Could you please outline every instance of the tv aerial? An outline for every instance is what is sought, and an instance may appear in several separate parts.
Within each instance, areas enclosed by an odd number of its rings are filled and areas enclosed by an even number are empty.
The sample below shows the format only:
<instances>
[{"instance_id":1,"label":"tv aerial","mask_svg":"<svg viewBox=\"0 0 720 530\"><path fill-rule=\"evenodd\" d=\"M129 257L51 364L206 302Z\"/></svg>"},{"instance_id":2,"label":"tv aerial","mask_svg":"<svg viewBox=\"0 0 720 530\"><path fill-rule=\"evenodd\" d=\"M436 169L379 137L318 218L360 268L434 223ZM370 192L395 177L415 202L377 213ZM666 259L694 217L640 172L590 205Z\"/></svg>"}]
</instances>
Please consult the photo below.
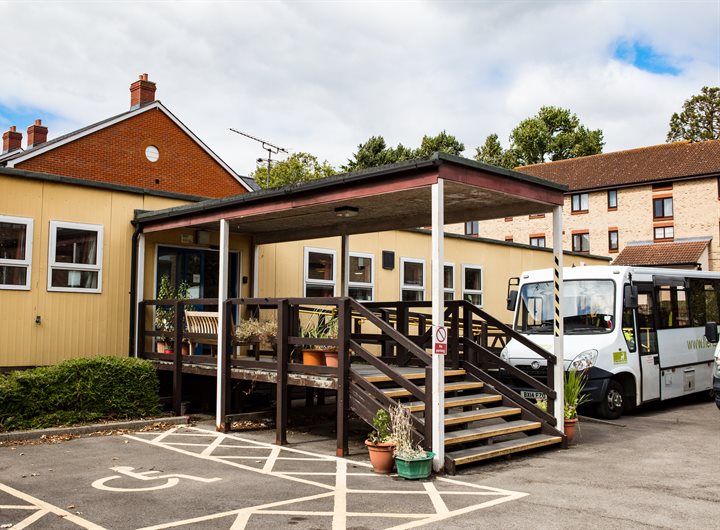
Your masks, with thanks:
<instances>
[{"instance_id":1,"label":"tv aerial","mask_svg":"<svg viewBox=\"0 0 720 530\"><path fill-rule=\"evenodd\" d=\"M233 128L229 128L229 130L235 133L251 139L262 144L262 149L268 151L268 155L267 159L259 158L255 161L259 163L267 162L268 168L266 178L266 187L269 183L269 178L272 160L272 155L282 152L286 154L290 154L286 149L273 144L265 140L253 136L247 133L237 130Z\"/></svg>"}]
</instances>

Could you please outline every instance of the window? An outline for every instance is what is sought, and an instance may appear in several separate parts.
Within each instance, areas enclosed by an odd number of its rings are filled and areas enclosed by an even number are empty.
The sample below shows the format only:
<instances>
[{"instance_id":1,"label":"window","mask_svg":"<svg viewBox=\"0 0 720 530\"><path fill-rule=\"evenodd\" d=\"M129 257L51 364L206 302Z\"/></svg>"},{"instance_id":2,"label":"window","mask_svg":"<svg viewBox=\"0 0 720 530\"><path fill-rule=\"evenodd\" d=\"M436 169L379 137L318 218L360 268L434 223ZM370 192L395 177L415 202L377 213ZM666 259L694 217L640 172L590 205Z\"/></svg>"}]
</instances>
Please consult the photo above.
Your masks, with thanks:
<instances>
[{"instance_id":1,"label":"window","mask_svg":"<svg viewBox=\"0 0 720 530\"><path fill-rule=\"evenodd\" d=\"M654 218L673 218L673 201L671 196L666 198L661 198L653 199L653 210Z\"/></svg>"},{"instance_id":2,"label":"window","mask_svg":"<svg viewBox=\"0 0 720 530\"><path fill-rule=\"evenodd\" d=\"M619 250L618 230L617 229L613 230L608 230L608 248L610 252L615 252Z\"/></svg>"},{"instance_id":3,"label":"window","mask_svg":"<svg viewBox=\"0 0 720 530\"><path fill-rule=\"evenodd\" d=\"M450 263L445 263L444 268L444 300L454 300L455 296L454 285L454 264Z\"/></svg>"},{"instance_id":4,"label":"window","mask_svg":"<svg viewBox=\"0 0 720 530\"><path fill-rule=\"evenodd\" d=\"M690 327L690 322L688 306L685 288L677 286L660 286L657 291L658 321L659 329L666 329L686 327Z\"/></svg>"},{"instance_id":5,"label":"window","mask_svg":"<svg viewBox=\"0 0 720 530\"><path fill-rule=\"evenodd\" d=\"M463 265L463 300L470 302L478 307L482 307L483 299L483 293L482 289L483 285L482 271L482 267L477 265Z\"/></svg>"},{"instance_id":6,"label":"window","mask_svg":"<svg viewBox=\"0 0 720 530\"><path fill-rule=\"evenodd\" d=\"M330 297L334 296L335 288L335 251L327 249L318 249L305 247L304 266L305 276L304 280L306 297Z\"/></svg>"},{"instance_id":7,"label":"window","mask_svg":"<svg viewBox=\"0 0 720 530\"><path fill-rule=\"evenodd\" d=\"M425 279L425 264L424 260L408 258L401 258L401 301L420 301L424 300Z\"/></svg>"},{"instance_id":8,"label":"window","mask_svg":"<svg viewBox=\"0 0 720 530\"><path fill-rule=\"evenodd\" d=\"M607 194L608 210L612 210L617 209L617 190L608 190Z\"/></svg>"},{"instance_id":9,"label":"window","mask_svg":"<svg viewBox=\"0 0 720 530\"><path fill-rule=\"evenodd\" d=\"M0 215L0 289L25 290L30 290L32 251L33 219Z\"/></svg>"},{"instance_id":10,"label":"window","mask_svg":"<svg viewBox=\"0 0 720 530\"><path fill-rule=\"evenodd\" d=\"M48 291L100 293L102 284L102 255L104 230L102 225L81 224L55 221L50 221L50 238L48 284Z\"/></svg>"},{"instance_id":11,"label":"window","mask_svg":"<svg viewBox=\"0 0 720 530\"><path fill-rule=\"evenodd\" d=\"M369 254L354 253L350 253L349 262L349 281L348 285L350 297L360 301L372 301L374 296L374 278L373 255Z\"/></svg>"},{"instance_id":12,"label":"window","mask_svg":"<svg viewBox=\"0 0 720 530\"><path fill-rule=\"evenodd\" d=\"M574 212L587 212L589 208L589 199L587 193L583 193L579 194L572 194L571 211Z\"/></svg>"},{"instance_id":13,"label":"window","mask_svg":"<svg viewBox=\"0 0 720 530\"><path fill-rule=\"evenodd\" d=\"M537 235L531 235L529 239L529 242L530 246L542 247L546 247L546 239L544 235L539 236Z\"/></svg>"},{"instance_id":14,"label":"window","mask_svg":"<svg viewBox=\"0 0 720 530\"><path fill-rule=\"evenodd\" d=\"M720 281L708 279L699 279L691 278L689 281L689 297L691 324L692 327L699 327L704 326L706 322L717 322L720 318L720 297L717 296L720 289Z\"/></svg>"},{"instance_id":15,"label":"window","mask_svg":"<svg viewBox=\"0 0 720 530\"><path fill-rule=\"evenodd\" d=\"M674 230L673 226L668 226L664 227L654 227L654 240L659 240L674 239Z\"/></svg>"},{"instance_id":16,"label":"window","mask_svg":"<svg viewBox=\"0 0 720 530\"><path fill-rule=\"evenodd\" d=\"M465 222L465 235L473 235L477 236L479 233L479 225L478 221L467 221L469 222Z\"/></svg>"},{"instance_id":17,"label":"window","mask_svg":"<svg viewBox=\"0 0 720 530\"><path fill-rule=\"evenodd\" d=\"M582 233L574 233L572 236L572 250L575 252L589 252L589 232L584 232Z\"/></svg>"}]
</instances>

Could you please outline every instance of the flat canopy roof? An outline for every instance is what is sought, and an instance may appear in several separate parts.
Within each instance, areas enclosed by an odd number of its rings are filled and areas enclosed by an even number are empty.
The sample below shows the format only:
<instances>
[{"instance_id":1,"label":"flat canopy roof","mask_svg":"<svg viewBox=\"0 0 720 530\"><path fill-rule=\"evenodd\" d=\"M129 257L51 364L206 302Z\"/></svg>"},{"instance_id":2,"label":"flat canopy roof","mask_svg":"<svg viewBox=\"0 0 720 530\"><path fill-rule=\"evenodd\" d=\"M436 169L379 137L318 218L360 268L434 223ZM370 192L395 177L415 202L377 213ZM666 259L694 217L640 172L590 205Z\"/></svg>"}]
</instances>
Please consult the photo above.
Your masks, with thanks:
<instances>
[{"instance_id":1,"label":"flat canopy roof","mask_svg":"<svg viewBox=\"0 0 720 530\"><path fill-rule=\"evenodd\" d=\"M445 223L452 223L551 212L555 206L562 206L566 186L520 173L441 153L436 153L430 157L331 177L298 185L256 192L150 212L138 212L134 221L147 233L177 228L216 229L221 218L229 220L231 232L253 235L257 244L427 226L431 225L431 186L444 179ZM335 210L340 207L351 207L358 211L354 217L340 217Z\"/></svg>"}]
</instances>

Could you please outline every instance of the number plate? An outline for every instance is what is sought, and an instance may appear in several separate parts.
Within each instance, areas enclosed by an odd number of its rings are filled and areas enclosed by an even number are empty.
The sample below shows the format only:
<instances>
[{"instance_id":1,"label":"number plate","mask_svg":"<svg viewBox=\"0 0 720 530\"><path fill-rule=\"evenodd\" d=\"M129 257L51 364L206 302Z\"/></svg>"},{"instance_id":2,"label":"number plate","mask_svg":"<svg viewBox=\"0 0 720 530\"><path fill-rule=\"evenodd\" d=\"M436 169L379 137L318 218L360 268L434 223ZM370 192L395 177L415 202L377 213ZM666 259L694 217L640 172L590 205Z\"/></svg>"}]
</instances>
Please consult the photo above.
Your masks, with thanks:
<instances>
[{"instance_id":1,"label":"number plate","mask_svg":"<svg viewBox=\"0 0 720 530\"><path fill-rule=\"evenodd\" d=\"M545 399L546 395L542 392L536 391L520 391L520 395L524 398L529 399Z\"/></svg>"}]
</instances>

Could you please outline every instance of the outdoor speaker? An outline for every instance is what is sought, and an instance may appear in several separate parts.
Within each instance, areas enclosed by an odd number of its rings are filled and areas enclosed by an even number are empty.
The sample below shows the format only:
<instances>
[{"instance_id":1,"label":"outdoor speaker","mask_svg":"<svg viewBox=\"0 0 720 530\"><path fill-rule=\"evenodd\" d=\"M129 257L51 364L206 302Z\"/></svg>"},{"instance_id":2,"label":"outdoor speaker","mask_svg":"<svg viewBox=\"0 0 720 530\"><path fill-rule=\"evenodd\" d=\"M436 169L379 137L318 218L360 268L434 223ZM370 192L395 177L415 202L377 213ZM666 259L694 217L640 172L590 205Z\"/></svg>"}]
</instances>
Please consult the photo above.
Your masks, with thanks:
<instances>
[{"instance_id":1,"label":"outdoor speaker","mask_svg":"<svg viewBox=\"0 0 720 530\"><path fill-rule=\"evenodd\" d=\"M395 262L395 251L387 251L383 250L382 253L382 268L388 270L393 270Z\"/></svg>"}]
</instances>

